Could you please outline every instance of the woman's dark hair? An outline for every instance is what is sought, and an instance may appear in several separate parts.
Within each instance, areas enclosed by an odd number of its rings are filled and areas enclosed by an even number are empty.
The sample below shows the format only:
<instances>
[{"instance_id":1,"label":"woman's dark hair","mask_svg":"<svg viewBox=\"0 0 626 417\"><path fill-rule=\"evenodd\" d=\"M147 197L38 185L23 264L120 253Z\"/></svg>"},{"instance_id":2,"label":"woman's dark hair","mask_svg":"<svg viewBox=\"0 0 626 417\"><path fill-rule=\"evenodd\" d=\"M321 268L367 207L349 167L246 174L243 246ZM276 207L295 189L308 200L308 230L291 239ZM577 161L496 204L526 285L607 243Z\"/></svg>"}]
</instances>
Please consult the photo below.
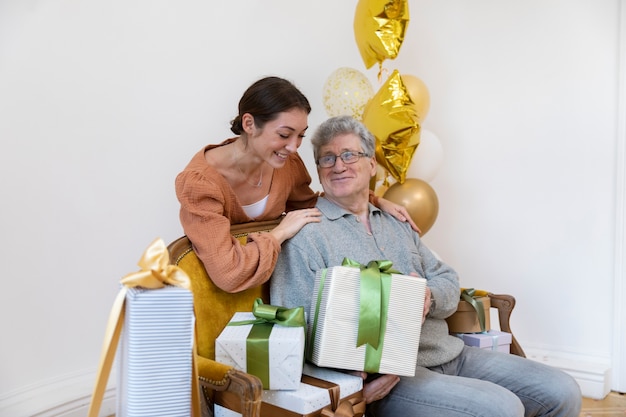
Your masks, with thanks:
<instances>
[{"instance_id":1,"label":"woman's dark hair","mask_svg":"<svg viewBox=\"0 0 626 417\"><path fill-rule=\"evenodd\" d=\"M266 123L275 119L279 113L287 111L296 108L304 110L309 115L311 108L307 98L290 82L284 79L277 77L266 77L257 81L246 90L239 101L239 113L231 122L231 131L239 136L244 132L242 124L242 116L246 113L252 114L256 126L262 129Z\"/></svg>"}]
</instances>

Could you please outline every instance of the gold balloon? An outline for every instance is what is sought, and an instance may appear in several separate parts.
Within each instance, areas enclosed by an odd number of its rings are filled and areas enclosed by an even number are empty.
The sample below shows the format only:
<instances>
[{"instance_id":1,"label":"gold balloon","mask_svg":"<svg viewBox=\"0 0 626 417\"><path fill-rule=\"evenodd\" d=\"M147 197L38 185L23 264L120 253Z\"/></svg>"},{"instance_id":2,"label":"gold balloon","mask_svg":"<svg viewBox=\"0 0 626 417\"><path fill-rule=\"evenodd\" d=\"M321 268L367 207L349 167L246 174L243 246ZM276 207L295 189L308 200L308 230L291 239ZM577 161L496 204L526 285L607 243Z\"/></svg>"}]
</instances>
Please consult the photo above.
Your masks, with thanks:
<instances>
[{"instance_id":1,"label":"gold balloon","mask_svg":"<svg viewBox=\"0 0 626 417\"><path fill-rule=\"evenodd\" d=\"M403 183L413 155L420 141L420 130L419 117L413 101L402 80L398 71L394 70L392 74L365 107L363 114L363 122L376 138L376 158L378 163L390 173L398 182Z\"/></svg>"},{"instance_id":2,"label":"gold balloon","mask_svg":"<svg viewBox=\"0 0 626 417\"><path fill-rule=\"evenodd\" d=\"M433 188L426 182L422 180L412 178L408 178L403 184L397 183L393 184L384 194L384 198L397 204L403 205L407 210L413 220L421 230L421 236L425 235L430 229L436 220L438 213L439 205L437 196Z\"/></svg>"},{"instance_id":3,"label":"gold balloon","mask_svg":"<svg viewBox=\"0 0 626 417\"><path fill-rule=\"evenodd\" d=\"M363 61L368 69L377 62L381 64L385 59L395 59L403 42L409 18L408 0L359 0L355 11L354 26L355 38Z\"/></svg>"},{"instance_id":4,"label":"gold balloon","mask_svg":"<svg viewBox=\"0 0 626 417\"><path fill-rule=\"evenodd\" d=\"M427 115L430 107L430 96L428 88L420 78L412 75L402 74L401 77L411 99L413 101L419 124L423 122Z\"/></svg>"}]
</instances>

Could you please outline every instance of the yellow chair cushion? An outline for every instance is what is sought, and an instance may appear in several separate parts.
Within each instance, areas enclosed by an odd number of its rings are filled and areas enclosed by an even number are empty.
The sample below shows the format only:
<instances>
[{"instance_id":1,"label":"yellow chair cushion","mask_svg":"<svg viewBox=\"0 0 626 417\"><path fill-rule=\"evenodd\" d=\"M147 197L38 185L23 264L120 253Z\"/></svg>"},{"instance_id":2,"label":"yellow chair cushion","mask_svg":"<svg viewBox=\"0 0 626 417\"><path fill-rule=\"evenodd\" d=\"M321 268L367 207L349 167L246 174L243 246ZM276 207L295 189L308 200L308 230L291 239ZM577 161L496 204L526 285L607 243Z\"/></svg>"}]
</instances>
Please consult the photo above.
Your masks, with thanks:
<instances>
[{"instance_id":1,"label":"yellow chair cushion","mask_svg":"<svg viewBox=\"0 0 626 417\"><path fill-rule=\"evenodd\" d=\"M190 251L183 258L178 261L178 265L190 276L194 298L194 308L196 319L196 339L198 355L210 359L215 360L215 341L235 312L240 311L252 311L254 300L260 297L268 302L268 290L266 285L250 289L237 293L229 293L218 288L209 277L201 261L194 252Z\"/></svg>"}]
</instances>

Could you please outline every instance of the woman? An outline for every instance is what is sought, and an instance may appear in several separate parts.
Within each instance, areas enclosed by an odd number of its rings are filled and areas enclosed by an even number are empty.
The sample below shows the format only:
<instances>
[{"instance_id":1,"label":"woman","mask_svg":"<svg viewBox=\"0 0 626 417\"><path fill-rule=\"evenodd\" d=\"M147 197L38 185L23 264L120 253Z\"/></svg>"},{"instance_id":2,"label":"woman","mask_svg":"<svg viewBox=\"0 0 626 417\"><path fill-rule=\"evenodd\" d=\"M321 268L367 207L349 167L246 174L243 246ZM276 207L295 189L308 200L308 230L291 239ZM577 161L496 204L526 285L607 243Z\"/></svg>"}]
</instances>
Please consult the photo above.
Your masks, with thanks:
<instances>
[{"instance_id":1,"label":"woman","mask_svg":"<svg viewBox=\"0 0 626 417\"><path fill-rule=\"evenodd\" d=\"M319 222L320 212L314 207L318 196L310 187L311 179L297 151L308 127L308 115L311 110L308 100L291 82L277 77L267 77L257 81L246 90L239 102L239 114L231 123L231 131L238 136L216 145L209 145L200 150L176 179L176 194L181 205L180 220L184 230L214 283L227 292L237 292L263 284L271 276L282 243L296 234L306 223ZM284 220L270 232L250 235L248 244L242 245L230 235L230 225L254 221L277 219L286 213ZM370 201L402 221L407 221L417 229L405 208L384 199L375 197L372 192Z\"/></svg>"}]
</instances>

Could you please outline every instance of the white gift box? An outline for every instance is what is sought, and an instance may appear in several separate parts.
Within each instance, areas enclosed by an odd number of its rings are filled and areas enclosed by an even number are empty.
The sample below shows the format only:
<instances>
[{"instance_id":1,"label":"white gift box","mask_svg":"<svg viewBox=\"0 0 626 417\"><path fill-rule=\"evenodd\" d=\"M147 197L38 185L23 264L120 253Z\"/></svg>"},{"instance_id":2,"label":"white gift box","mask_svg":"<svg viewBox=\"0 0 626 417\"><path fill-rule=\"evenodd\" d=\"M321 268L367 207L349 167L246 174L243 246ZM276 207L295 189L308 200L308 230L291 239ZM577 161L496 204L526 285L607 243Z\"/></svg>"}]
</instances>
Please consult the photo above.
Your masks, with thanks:
<instances>
[{"instance_id":1,"label":"white gift box","mask_svg":"<svg viewBox=\"0 0 626 417\"><path fill-rule=\"evenodd\" d=\"M285 416L304 415L318 415L324 407L330 406L331 402L329 389L301 382L297 390L264 390L262 396L261 417L274 417L280 414ZM308 364L304 364L303 374L338 385L341 399L359 394L363 386L363 378L329 369L321 368ZM214 417L241 417L240 413L217 403L214 408Z\"/></svg>"},{"instance_id":2,"label":"white gift box","mask_svg":"<svg viewBox=\"0 0 626 417\"><path fill-rule=\"evenodd\" d=\"M308 321L311 350L309 359L317 366L373 372L366 365L367 349L372 349L366 345L357 346L360 300L360 269L356 267L336 266L317 272L314 287L314 293ZM424 278L397 274L391 274L391 287L388 306L386 326L380 359L376 373L414 376L421 330L426 282ZM323 284L320 293L320 284L323 280Z\"/></svg>"},{"instance_id":3,"label":"white gift box","mask_svg":"<svg viewBox=\"0 0 626 417\"><path fill-rule=\"evenodd\" d=\"M128 288L125 301L125 317L117 355L117 417L189 417L191 413L192 363L194 331L193 295L189 290L173 286L166 286L158 289Z\"/></svg>"},{"instance_id":4,"label":"white gift box","mask_svg":"<svg viewBox=\"0 0 626 417\"><path fill-rule=\"evenodd\" d=\"M275 324L272 328L268 341L269 345L269 385L264 384L264 389L280 390L295 390L299 388L304 358L305 330L301 327L288 327ZM216 361L232 366L241 371L248 372L247 359L247 338L253 327L252 323L243 325L227 325L215 341L215 349ZM257 319L252 312L236 312L230 322L244 321Z\"/></svg>"},{"instance_id":5,"label":"white gift box","mask_svg":"<svg viewBox=\"0 0 626 417\"><path fill-rule=\"evenodd\" d=\"M322 368L306 362L303 368L303 374L334 383L340 386L341 398L343 398L359 392L363 389L363 379L360 377L335 370L327 368Z\"/></svg>"}]
</instances>

